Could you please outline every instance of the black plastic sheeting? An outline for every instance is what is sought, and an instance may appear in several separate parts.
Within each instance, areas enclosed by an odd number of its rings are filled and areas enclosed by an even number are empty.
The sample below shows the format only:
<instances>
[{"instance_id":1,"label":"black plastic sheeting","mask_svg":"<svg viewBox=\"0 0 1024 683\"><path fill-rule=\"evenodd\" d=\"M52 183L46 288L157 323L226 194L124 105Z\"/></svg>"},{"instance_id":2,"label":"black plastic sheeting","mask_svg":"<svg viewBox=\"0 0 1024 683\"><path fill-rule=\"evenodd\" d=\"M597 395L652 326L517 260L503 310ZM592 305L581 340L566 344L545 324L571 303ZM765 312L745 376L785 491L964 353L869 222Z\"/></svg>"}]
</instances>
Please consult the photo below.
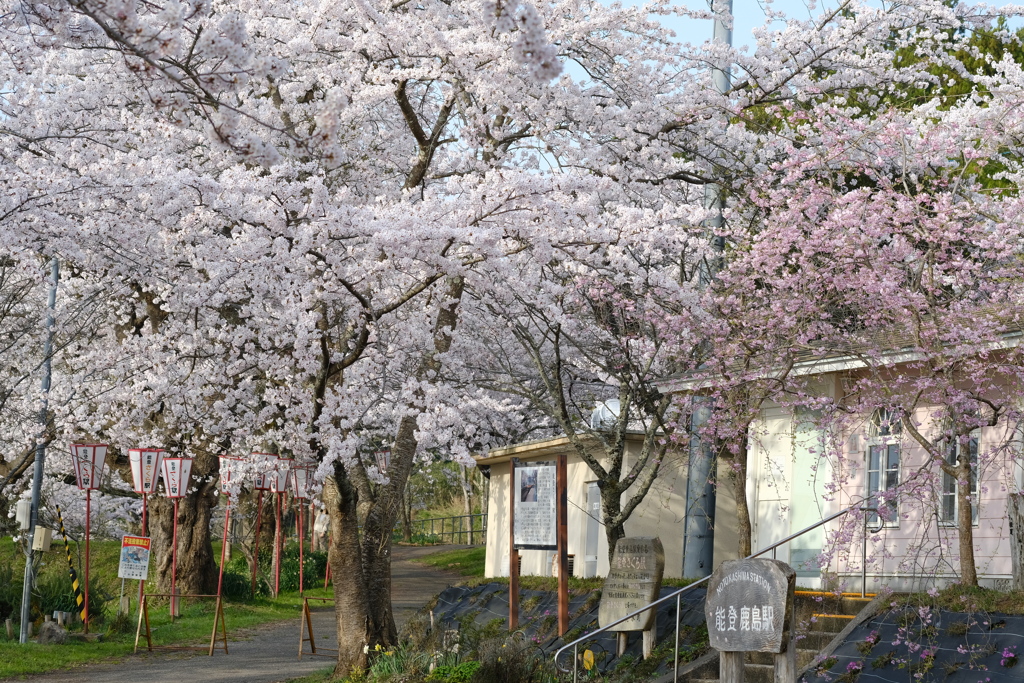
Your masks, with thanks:
<instances>
[{"instance_id":1,"label":"black plastic sheeting","mask_svg":"<svg viewBox=\"0 0 1024 683\"><path fill-rule=\"evenodd\" d=\"M479 630L490 624L493 630L500 622L500 629L507 633L508 613L508 585L499 583L491 583L472 588L455 586L447 589L439 595L436 607L432 610L436 628L460 630L468 625ZM550 627L552 618L557 619L557 595L552 591L520 590L519 628L526 638L534 641L539 651L550 656L565 644L561 638L545 639L541 635L555 631ZM598 628L598 601L592 599L591 594L570 595L569 613L570 619L568 634L577 638ZM704 624L705 588L699 587L682 594L680 626L689 626L694 630ZM594 652L598 668L603 671L614 667L619 659L615 657L615 634L605 632L579 646L579 656L587 649ZM676 604L675 600L670 600L659 607L656 616L656 644L663 643L674 636ZM642 652L642 636L640 632L630 632L625 654L639 660ZM567 651L559 662L564 668L572 664L572 655ZM679 589L662 587L660 595L665 596ZM680 649L690 644L681 638ZM583 610L589 600L591 606ZM524 609L524 605L531 605L529 610Z\"/></svg>"},{"instance_id":2,"label":"black plastic sheeting","mask_svg":"<svg viewBox=\"0 0 1024 683\"><path fill-rule=\"evenodd\" d=\"M907 683L1021 683L1024 679L1024 616L954 612L924 608L903 608L892 610L856 628L834 654L836 661L828 670L810 674L803 679L808 683L835 681L839 683L876 683L881 681ZM1010 667L1002 664L1006 648L1017 654L1017 662ZM877 634L878 642L868 651L865 643L872 634ZM846 673L857 668L857 662L861 665L861 674Z\"/></svg>"}]
</instances>

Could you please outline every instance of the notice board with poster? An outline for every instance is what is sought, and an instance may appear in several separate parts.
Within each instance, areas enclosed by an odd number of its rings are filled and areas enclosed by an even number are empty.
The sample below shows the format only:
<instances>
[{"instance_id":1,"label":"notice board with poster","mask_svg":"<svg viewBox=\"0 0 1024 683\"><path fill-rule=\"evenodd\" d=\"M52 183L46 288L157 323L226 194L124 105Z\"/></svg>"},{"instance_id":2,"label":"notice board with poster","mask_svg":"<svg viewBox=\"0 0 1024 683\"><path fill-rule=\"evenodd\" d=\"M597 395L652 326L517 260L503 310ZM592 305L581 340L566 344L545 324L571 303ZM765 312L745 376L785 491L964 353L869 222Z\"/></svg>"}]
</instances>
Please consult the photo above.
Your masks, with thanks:
<instances>
[{"instance_id":1,"label":"notice board with poster","mask_svg":"<svg viewBox=\"0 0 1024 683\"><path fill-rule=\"evenodd\" d=\"M151 545L151 538L127 535L123 537L118 574L118 578L143 581L147 579Z\"/></svg>"},{"instance_id":2,"label":"notice board with poster","mask_svg":"<svg viewBox=\"0 0 1024 683\"><path fill-rule=\"evenodd\" d=\"M555 550L557 546L556 527L556 462L549 462L534 462L518 465L514 468L514 544L517 549Z\"/></svg>"}]
</instances>

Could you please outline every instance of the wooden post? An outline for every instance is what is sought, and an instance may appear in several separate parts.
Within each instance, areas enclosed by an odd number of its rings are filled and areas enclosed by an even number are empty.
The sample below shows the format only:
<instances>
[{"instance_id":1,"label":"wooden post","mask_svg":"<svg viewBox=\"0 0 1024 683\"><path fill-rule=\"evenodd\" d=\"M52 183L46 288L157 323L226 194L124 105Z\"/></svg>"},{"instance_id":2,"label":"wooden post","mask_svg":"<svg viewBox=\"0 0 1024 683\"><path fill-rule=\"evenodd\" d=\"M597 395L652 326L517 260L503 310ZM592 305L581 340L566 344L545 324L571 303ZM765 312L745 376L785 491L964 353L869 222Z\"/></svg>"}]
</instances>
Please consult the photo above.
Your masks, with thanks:
<instances>
[{"instance_id":1,"label":"wooden post","mask_svg":"<svg viewBox=\"0 0 1024 683\"><path fill-rule=\"evenodd\" d=\"M785 652L775 654L774 659L775 683L795 683L797 671L796 666L796 650L795 643L790 630L789 639Z\"/></svg>"},{"instance_id":2,"label":"wooden post","mask_svg":"<svg viewBox=\"0 0 1024 683\"><path fill-rule=\"evenodd\" d=\"M720 661L720 683L744 683L745 670L744 663L744 652L740 651L723 651L719 653Z\"/></svg>"},{"instance_id":3,"label":"wooden post","mask_svg":"<svg viewBox=\"0 0 1024 683\"><path fill-rule=\"evenodd\" d=\"M644 659L648 659L652 655L655 643L655 633L653 629L648 629L643 631L642 632L642 654Z\"/></svg>"},{"instance_id":4,"label":"wooden post","mask_svg":"<svg viewBox=\"0 0 1024 683\"><path fill-rule=\"evenodd\" d=\"M628 632L624 631L616 632L616 656L620 657L624 655L628 644Z\"/></svg>"},{"instance_id":5,"label":"wooden post","mask_svg":"<svg viewBox=\"0 0 1024 683\"><path fill-rule=\"evenodd\" d=\"M515 547L515 531L514 527L515 511L515 501L517 493L515 483L515 471L518 460L514 458L510 460L509 473L510 477L509 488L509 574L509 632L515 631L518 627L519 607L519 554Z\"/></svg>"},{"instance_id":6,"label":"wooden post","mask_svg":"<svg viewBox=\"0 0 1024 683\"><path fill-rule=\"evenodd\" d=\"M1010 521L1010 532L1011 538L1010 549L1012 572L1011 587L1014 591L1024 589L1024 494L1016 493L1007 493L1007 515Z\"/></svg>"},{"instance_id":7,"label":"wooden post","mask_svg":"<svg viewBox=\"0 0 1024 683\"><path fill-rule=\"evenodd\" d=\"M558 561L559 565L557 593L558 598L558 633L561 637L569 630L568 564L567 529L567 456L564 452L557 456L556 483L556 528Z\"/></svg>"}]
</instances>

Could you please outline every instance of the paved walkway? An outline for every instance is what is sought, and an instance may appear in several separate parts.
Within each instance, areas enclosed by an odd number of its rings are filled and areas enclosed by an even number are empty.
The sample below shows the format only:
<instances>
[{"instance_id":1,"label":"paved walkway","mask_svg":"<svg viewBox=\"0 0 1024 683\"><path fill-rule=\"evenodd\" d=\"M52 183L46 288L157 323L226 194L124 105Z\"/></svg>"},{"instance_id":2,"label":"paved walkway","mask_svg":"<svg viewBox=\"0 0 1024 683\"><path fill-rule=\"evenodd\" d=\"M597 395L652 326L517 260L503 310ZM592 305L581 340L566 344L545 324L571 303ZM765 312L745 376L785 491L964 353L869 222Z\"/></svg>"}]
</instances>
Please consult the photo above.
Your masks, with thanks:
<instances>
[{"instance_id":1,"label":"paved walkway","mask_svg":"<svg viewBox=\"0 0 1024 683\"><path fill-rule=\"evenodd\" d=\"M114 664L100 664L54 673L28 677L24 679L33 683L126 683L177 683L184 681L211 683L275 683L311 674L333 665L333 658L304 656L297 660L299 619L297 614L295 620L262 626L245 640L229 641L229 655L218 652L212 657L195 653L141 653ZM405 547L395 546L392 569L393 585L393 608L400 628L434 595L460 580L459 576L410 561L415 558L459 546L429 547ZM318 647L336 647L333 606L314 610L314 630Z\"/></svg>"}]
</instances>

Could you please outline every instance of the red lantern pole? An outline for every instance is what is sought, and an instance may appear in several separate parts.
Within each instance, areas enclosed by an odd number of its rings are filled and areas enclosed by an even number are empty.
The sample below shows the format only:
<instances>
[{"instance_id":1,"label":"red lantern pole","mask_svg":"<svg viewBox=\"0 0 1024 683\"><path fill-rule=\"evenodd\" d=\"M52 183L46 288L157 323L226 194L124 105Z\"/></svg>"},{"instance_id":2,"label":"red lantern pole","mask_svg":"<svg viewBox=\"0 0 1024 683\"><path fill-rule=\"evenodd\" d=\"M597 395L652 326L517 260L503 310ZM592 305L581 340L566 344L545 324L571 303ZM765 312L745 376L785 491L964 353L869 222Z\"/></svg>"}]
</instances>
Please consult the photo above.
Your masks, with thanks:
<instances>
[{"instance_id":1,"label":"red lantern pole","mask_svg":"<svg viewBox=\"0 0 1024 683\"><path fill-rule=\"evenodd\" d=\"M177 551L178 506L179 502L179 498L173 498L173 513L172 550L172 571L171 602L171 614L172 622L177 613L176 569Z\"/></svg>"},{"instance_id":2,"label":"red lantern pole","mask_svg":"<svg viewBox=\"0 0 1024 683\"><path fill-rule=\"evenodd\" d=\"M324 589L326 590L330 581L331 577L330 552L330 542L331 537L328 534L328 559L327 568L325 574Z\"/></svg>"},{"instance_id":3,"label":"red lantern pole","mask_svg":"<svg viewBox=\"0 0 1024 683\"><path fill-rule=\"evenodd\" d=\"M262 513L263 490L258 490L257 517L255 531L255 538L252 565L251 594L255 598L256 583L257 579L259 544L261 527Z\"/></svg>"},{"instance_id":4,"label":"red lantern pole","mask_svg":"<svg viewBox=\"0 0 1024 683\"><path fill-rule=\"evenodd\" d=\"M280 586L281 542L281 517L282 495L279 491L277 494L276 519L275 548L275 595L279 595Z\"/></svg>"},{"instance_id":5,"label":"red lantern pole","mask_svg":"<svg viewBox=\"0 0 1024 683\"><path fill-rule=\"evenodd\" d=\"M142 525L142 537L148 537L147 512L147 495L144 491L142 495L143 502L141 527ZM140 609L141 609L145 581L140 578L138 589L138 597Z\"/></svg>"},{"instance_id":6,"label":"red lantern pole","mask_svg":"<svg viewBox=\"0 0 1024 683\"><path fill-rule=\"evenodd\" d=\"M303 553L304 537L302 520L303 516L304 501L300 501L298 508L299 545L300 549L299 584L300 582L300 596L302 596L304 591L304 568Z\"/></svg>"},{"instance_id":7,"label":"red lantern pole","mask_svg":"<svg viewBox=\"0 0 1024 683\"><path fill-rule=\"evenodd\" d=\"M91 489L86 489L86 508L85 531L85 561L84 594L84 611L85 615L84 624L84 633L89 633L89 591L90 569L90 529L91 507Z\"/></svg>"}]
</instances>

